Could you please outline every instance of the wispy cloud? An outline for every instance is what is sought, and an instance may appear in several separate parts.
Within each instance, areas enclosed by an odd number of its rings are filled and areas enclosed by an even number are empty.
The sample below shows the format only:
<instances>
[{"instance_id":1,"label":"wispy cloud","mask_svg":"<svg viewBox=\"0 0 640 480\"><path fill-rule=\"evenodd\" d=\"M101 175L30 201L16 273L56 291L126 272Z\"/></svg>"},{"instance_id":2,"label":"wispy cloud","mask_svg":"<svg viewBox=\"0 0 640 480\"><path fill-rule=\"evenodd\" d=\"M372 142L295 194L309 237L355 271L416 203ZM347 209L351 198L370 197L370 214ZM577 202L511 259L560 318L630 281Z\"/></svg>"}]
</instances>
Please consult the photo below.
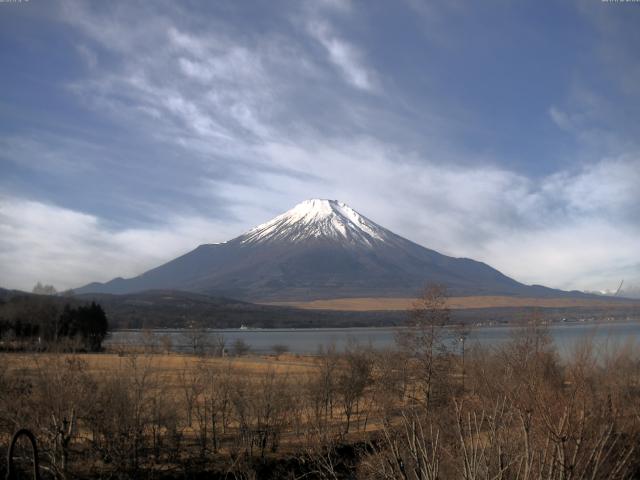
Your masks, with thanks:
<instances>
[{"instance_id":1,"label":"wispy cloud","mask_svg":"<svg viewBox=\"0 0 640 480\"><path fill-rule=\"evenodd\" d=\"M329 24L321 20L314 20L309 23L308 28L309 32L326 50L332 63L336 66L344 77L346 81L355 87L367 91L374 91L375 87L374 74L363 64L361 52L355 47L343 39L339 38L332 30Z\"/></svg>"},{"instance_id":2,"label":"wispy cloud","mask_svg":"<svg viewBox=\"0 0 640 480\"><path fill-rule=\"evenodd\" d=\"M223 240L236 233L228 222L217 224L210 219L201 217L168 217L165 224L152 228L129 228L113 230L98 217L74 210L40 202L5 196L0 198L0 263L2 270L0 281L1 285L29 290L37 281L51 283L62 289L76 287L92 281L105 281L118 276L133 276L192 249L195 243L210 243Z\"/></svg>"}]
</instances>

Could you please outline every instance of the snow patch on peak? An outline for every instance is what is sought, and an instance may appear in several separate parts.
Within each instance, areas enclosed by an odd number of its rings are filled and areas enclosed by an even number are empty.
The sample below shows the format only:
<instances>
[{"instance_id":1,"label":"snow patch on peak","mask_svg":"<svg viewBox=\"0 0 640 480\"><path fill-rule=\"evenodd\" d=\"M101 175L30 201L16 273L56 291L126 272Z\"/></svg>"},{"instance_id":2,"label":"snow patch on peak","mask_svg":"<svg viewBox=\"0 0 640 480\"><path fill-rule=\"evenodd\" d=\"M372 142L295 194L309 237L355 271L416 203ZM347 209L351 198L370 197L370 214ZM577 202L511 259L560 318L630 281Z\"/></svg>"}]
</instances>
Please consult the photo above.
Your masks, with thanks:
<instances>
[{"instance_id":1,"label":"snow patch on peak","mask_svg":"<svg viewBox=\"0 0 640 480\"><path fill-rule=\"evenodd\" d=\"M242 236L242 243L248 243L265 242L275 240L297 242L315 238L327 238L344 241L353 244L364 244L370 246L376 241L380 242L385 241L389 233L384 229L360 214L344 203L335 200L319 199L311 199L299 203L290 210L266 223L259 225Z\"/></svg>"},{"instance_id":2,"label":"snow patch on peak","mask_svg":"<svg viewBox=\"0 0 640 480\"><path fill-rule=\"evenodd\" d=\"M334 206L340 203L335 200L317 199L312 199L301 202L288 211L276 218L287 217L293 220L297 221L299 220L307 223L323 219L331 216L334 212Z\"/></svg>"}]
</instances>

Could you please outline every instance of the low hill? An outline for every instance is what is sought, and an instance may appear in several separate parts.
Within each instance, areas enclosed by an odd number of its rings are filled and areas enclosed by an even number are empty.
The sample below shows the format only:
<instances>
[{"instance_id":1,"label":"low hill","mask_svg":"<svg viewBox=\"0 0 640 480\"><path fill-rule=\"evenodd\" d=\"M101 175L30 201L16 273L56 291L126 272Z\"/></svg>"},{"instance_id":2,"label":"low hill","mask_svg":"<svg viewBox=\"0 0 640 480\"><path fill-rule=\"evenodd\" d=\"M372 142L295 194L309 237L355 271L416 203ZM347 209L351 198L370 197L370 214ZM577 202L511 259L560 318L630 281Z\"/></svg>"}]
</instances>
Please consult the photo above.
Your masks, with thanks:
<instances>
[{"instance_id":1,"label":"low hill","mask_svg":"<svg viewBox=\"0 0 640 480\"><path fill-rule=\"evenodd\" d=\"M388 325L401 323L406 316L406 312L360 312L316 310L312 311L286 306L260 305L224 297L217 297L187 292L168 290L155 290L129 294L118 295L110 294L81 294L74 298L83 301L95 301L102 305L106 312L113 328L182 328L194 325L209 328L238 328L243 325L255 328L309 328Z\"/></svg>"},{"instance_id":2,"label":"low hill","mask_svg":"<svg viewBox=\"0 0 640 480\"><path fill-rule=\"evenodd\" d=\"M225 297L215 297L187 292L161 290L122 295L102 294L83 294L76 298L82 301L95 300L104 307L113 328L182 328L196 325L208 328L238 328L243 325L253 328L303 328L384 327L402 325L407 318L407 309L411 307L411 301L399 298L397 303L384 303L390 299L375 299L379 302L354 304L346 303L317 302L311 309L302 304L290 305L274 305L254 304ZM525 321L533 315L538 314L551 321L612 318L623 319L640 317L640 303L627 301L613 302L593 302L551 301L537 305L498 303L475 303L463 298L453 298L452 317L454 322L504 323Z\"/></svg>"}]
</instances>

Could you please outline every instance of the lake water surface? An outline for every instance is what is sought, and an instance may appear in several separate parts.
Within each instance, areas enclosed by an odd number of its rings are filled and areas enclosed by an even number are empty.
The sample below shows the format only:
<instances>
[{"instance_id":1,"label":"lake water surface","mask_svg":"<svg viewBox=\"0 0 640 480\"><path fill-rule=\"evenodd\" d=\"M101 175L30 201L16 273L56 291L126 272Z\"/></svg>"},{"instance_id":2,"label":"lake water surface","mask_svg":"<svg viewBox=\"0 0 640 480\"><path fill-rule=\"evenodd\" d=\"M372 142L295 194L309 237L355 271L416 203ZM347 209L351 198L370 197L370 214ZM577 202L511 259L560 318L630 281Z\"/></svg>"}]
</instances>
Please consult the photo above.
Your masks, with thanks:
<instances>
[{"instance_id":1,"label":"lake water surface","mask_svg":"<svg viewBox=\"0 0 640 480\"><path fill-rule=\"evenodd\" d=\"M395 345L396 328L336 328L330 329L210 329L205 332L212 342L216 335L223 335L228 349L238 338L246 342L254 353L272 353L274 345L285 345L291 353L314 354L320 349L335 345L337 350L342 350L351 342L378 349L391 348ZM634 321L597 322L583 322L554 324L549 326L549 332L561 356L569 355L580 340L591 339L601 349L614 348L630 343L636 346L640 344L640 322ZM515 331L524 327L516 326L485 326L472 329L465 345L498 346L510 340ZM140 330L120 330L112 333L105 344L113 346L120 344L133 345L143 345L149 341L149 335ZM185 352L190 350L188 333L184 330L153 330L152 341L160 344L161 336L169 336L174 351ZM455 335L451 334L451 342L456 343Z\"/></svg>"}]
</instances>

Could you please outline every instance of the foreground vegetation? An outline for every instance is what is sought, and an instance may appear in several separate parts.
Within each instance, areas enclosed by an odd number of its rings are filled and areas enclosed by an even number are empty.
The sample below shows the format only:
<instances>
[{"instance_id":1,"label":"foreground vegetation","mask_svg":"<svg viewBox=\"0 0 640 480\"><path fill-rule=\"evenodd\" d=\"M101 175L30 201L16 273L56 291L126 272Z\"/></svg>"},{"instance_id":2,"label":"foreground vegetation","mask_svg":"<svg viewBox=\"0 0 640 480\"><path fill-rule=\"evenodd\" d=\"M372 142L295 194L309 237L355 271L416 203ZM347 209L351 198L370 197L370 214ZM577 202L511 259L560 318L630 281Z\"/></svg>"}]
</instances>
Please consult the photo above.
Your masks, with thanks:
<instances>
[{"instance_id":1,"label":"foreground vegetation","mask_svg":"<svg viewBox=\"0 0 640 480\"><path fill-rule=\"evenodd\" d=\"M468 328L452 325L443 290L433 286L413 305L407 328L398 332L396 350L375 351L352 343L343 353L330 349L311 357L289 356L282 347L274 357L250 357L240 344L231 349L235 356L226 358L223 341L216 349L201 349L195 335L192 355L178 355L150 340L144 351L134 352L120 348L116 353L72 353L64 342L50 342L51 353L5 353L0 356L0 447L6 447L13 432L25 427L33 431L39 444L43 474L52 478L131 478L330 479L355 478L388 480L483 479L556 479L639 478L640 456L636 448L640 435L640 359L631 345L602 352L585 338L570 357L560 361L544 323L533 317L526 328L516 330L510 342L494 350L467 345ZM30 457L24 449L13 456L19 463ZM449 344L452 328L458 344Z\"/></svg>"},{"instance_id":2,"label":"foreground vegetation","mask_svg":"<svg viewBox=\"0 0 640 480\"><path fill-rule=\"evenodd\" d=\"M380 479L493 478L512 479L635 478L640 472L640 458L635 448L640 430L640 362L631 348L598 354L586 340L570 360L560 363L544 327L534 326L497 351L467 348L464 357L440 351L437 335L413 336L396 351L376 352L353 345L345 352L326 351L316 357L224 358L154 354L3 354L0 363L0 442L5 448L11 433L24 425L36 433L46 474L58 478L185 478L207 472L215 478L376 478Z\"/></svg>"},{"instance_id":3,"label":"foreground vegetation","mask_svg":"<svg viewBox=\"0 0 640 480\"><path fill-rule=\"evenodd\" d=\"M107 317L102 307L95 302L74 305L52 297L36 295L17 295L5 302L0 300L0 351L15 350L41 351L53 348L61 351L63 347L75 351L80 350L96 352L101 350L103 341L108 333L109 327Z\"/></svg>"}]
</instances>

